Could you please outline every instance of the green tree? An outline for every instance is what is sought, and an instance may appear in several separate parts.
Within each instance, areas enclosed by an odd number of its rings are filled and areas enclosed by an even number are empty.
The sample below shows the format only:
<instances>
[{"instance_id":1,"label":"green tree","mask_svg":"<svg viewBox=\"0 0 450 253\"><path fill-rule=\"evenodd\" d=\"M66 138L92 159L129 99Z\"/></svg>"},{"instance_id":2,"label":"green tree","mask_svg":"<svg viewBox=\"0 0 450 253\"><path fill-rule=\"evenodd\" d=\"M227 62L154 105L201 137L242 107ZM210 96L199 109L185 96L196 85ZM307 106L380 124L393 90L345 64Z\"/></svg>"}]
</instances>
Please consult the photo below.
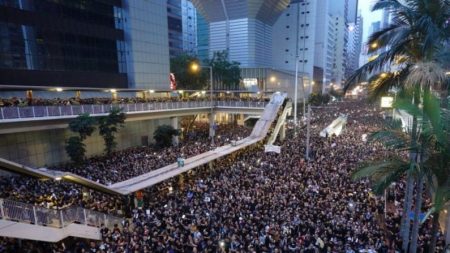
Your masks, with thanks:
<instances>
[{"instance_id":1,"label":"green tree","mask_svg":"<svg viewBox=\"0 0 450 253\"><path fill-rule=\"evenodd\" d=\"M73 136L66 140L66 151L69 156L73 162L79 164L84 160L86 150L83 141L89 136L91 136L95 129L96 120L88 114L86 113L80 115L74 119L69 122L69 129L73 132L78 134L80 136Z\"/></svg>"},{"instance_id":2,"label":"green tree","mask_svg":"<svg viewBox=\"0 0 450 253\"><path fill-rule=\"evenodd\" d=\"M196 62L196 63L200 62L197 57L185 54L181 55L170 59L170 70L175 76L177 84L177 88L180 89L200 90L206 88L208 84L207 83L209 77L208 72L204 71L193 71L191 68L192 63Z\"/></svg>"},{"instance_id":3,"label":"green tree","mask_svg":"<svg viewBox=\"0 0 450 253\"><path fill-rule=\"evenodd\" d=\"M318 106L328 104L331 98L330 99L330 95L327 94L313 93L309 95L308 103L309 103L315 106Z\"/></svg>"},{"instance_id":4,"label":"green tree","mask_svg":"<svg viewBox=\"0 0 450 253\"><path fill-rule=\"evenodd\" d=\"M370 83L369 92L378 96L386 93L393 87L405 88L405 86L413 87L412 98L409 103L419 107L423 91L434 88L434 91L441 91L436 86L445 82L436 77L441 76L440 66L444 66L450 55L448 45L450 34L448 21L450 17L450 7L446 0L407 0L403 1L393 0L380 0L374 5L373 10L379 10L384 9L393 15L393 24L378 32L373 33L369 39L368 45L372 53L377 53L380 48L384 49L382 53L378 54L374 60L369 62L356 71L347 81L344 91L346 91L363 76L382 72L386 69L397 69L392 73L384 73L374 82ZM409 155L411 168L407 173L407 183L403 215L401 227L403 243L403 251L407 251L409 240L410 224L407 216L410 211L412 202L414 182L413 168L420 166L416 163L420 157L420 145L417 145L419 134L422 129L417 114L413 118L412 126L410 133ZM418 217L416 212L412 231L410 252L415 252L417 243ZM422 175L416 175L417 182L416 186L421 189L423 180ZM416 195L416 202L420 198Z\"/></svg>"},{"instance_id":5,"label":"green tree","mask_svg":"<svg viewBox=\"0 0 450 253\"><path fill-rule=\"evenodd\" d=\"M78 165L82 164L86 150L85 151L85 146L80 137L78 136L73 136L66 140L66 144L65 148L66 152L73 162Z\"/></svg>"},{"instance_id":6,"label":"green tree","mask_svg":"<svg viewBox=\"0 0 450 253\"><path fill-rule=\"evenodd\" d=\"M172 145L172 140L173 136L177 136L179 135L179 131L175 129L170 125L162 125L158 126L153 135L157 147L160 148L168 147Z\"/></svg>"},{"instance_id":7,"label":"green tree","mask_svg":"<svg viewBox=\"0 0 450 253\"><path fill-rule=\"evenodd\" d=\"M212 59L206 61L207 65L212 66L213 70L213 77L214 89L225 90L234 90L239 89L241 78L240 68L239 65L241 64L235 61L230 62L228 59L228 53L225 51L214 52Z\"/></svg>"},{"instance_id":8,"label":"green tree","mask_svg":"<svg viewBox=\"0 0 450 253\"><path fill-rule=\"evenodd\" d=\"M69 122L69 128L71 131L79 134L81 141L85 140L88 136L92 135L92 134L95 130L95 128L96 120L87 113L83 113L85 114L81 114L76 118L74 119Z\"/></svg>"},{"instance_id":9,"label":"green tree","mask_svg":"<svg viewBox=\"0 0 450 253\"><path fill-rule=\"evenodd\" d=\"M117 107L113 107L110 111L108 115L103 117L100 117L98 121L99 127L99 134L103 137L105 145L105 152L109 155L113 151L117 144L115 141L115 134L119 129L123 127L126 117L125 113L123 113L121 109Z\"/></svg>"}]
</instances>

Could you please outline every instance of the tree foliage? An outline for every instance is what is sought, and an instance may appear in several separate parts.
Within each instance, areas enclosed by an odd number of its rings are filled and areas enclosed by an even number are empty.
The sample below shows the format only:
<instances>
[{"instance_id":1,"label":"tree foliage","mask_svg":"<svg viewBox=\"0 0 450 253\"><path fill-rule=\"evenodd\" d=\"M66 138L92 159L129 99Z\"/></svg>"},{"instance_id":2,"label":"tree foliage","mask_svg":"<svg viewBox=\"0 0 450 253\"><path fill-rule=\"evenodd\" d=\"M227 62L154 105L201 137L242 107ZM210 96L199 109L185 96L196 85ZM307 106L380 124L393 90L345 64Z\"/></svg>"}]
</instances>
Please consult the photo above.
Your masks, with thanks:
<instances>
[{"instance_id":1,"label":"tree foliage","mask_svg":"<svg viewBox=\"0 0 450 253\"><path fill-rule=\"evenodd\" d=\"M414 179L420 187L415 191L416 197L416 203L421 203L422 182L427 173L426 162L432 153L438 150L432 141L441 139L442 135L436 127L436 117L429 112L435 110L437 103L426 102L427 93L439 92L442 99L448 95L448 86L448 80L443 80L445 75L443 70L449 68L450 51L448 45L450 41L450 6L447 0L378 0L372 10L385 10L393 16L391 25L371 35L368 41L369 52L377 54L375 58L364 65L346 80L345 91L349 89L365 75L379 74L369 85L369 91L372 97L382 96L394 88L401 91L411 90L412 95L402 104L396 105L405 108L412 117L412 126L409 131L410 143L408 147L410 168L407 173L407 183L401 229L403 244L403 251L407 251L409 241L409 252L415 252L417 248L417 240L418 236L420 204L415 204L413 228L410 236L410 225L408 215L412 205L413 183ZM382 73L387 69L395 69L396 71L388 73ZM430 247L430 252L434 251L433 241ZM411 169L417 173L410 173ZM425 108L427 105L430 109Z\"/></svg>"},{"instance_id":2,"label":"tree foliage","mask_svg":"<svg viewBox=\"0 0 450 253\"><path fill-rule=\"evenodd\" d=\"M183 54L176 57L170 59L170 67L171 73L174 73L176 80L177 84L177 88L182 89L186 89L197 90L206 89L208 84L208 80L209 76L207 71L192 71L191 67L193 63L198 63L201 61L197 57L185 54Z\"/></svg>"},{"instance_id":3,"label":"tree foliage","mask_svg":"<svg viewBox=\"0 0 450 253\"><path fill-rule=\"evenodd\" d=\"M103 117L100 117L98 121L99 127L99 134L103 137L105 145L105 151L108 155L113 151L117 144L115 141L115 137L114 134L122 127L126 118L125 112L124 114L121 109L117 107L113 107L110 111L108 115Z\"/></svg>"},{"instance_id":4,"label":"tree foliage","mask_svg":"<svg viewBox=\"0 0 450 253\"><path fill-rule=\"evenodd\" d=\"M212 59L207 61L207 65L212 66L213 70L214 89L229 90L234 90L239 89L241 78L240 68L239 65L241 64L235 61L230 62L228 59L228 53L225 51L214 52Z\"/></svg>"},{"instance_id":5,"label":"tree foliage","mask_svg":"<svg viewBox=\"0 0 450 253\"><path fill-rule=\"evenodd\" d=\"M309 96L308 102L313 105L316 106L318 106L328 104L331 98L330 99L330 95L327 94L313 93Z\"/></svg>"},{"instance_id":6,"label":"tree foliage","mask_svg":"<svg viewBox=\"0 0 450 253\"><path fill-rule=\"evenodd\" d=\"M174 136L178 136L180 132L176 129L175 129L170 125L160 125L155 131L153 135L157 147L160 148L168 147L172 145L172 137Z\"/></svg>"},{"instance_id":7,"label":"tree foliage","mask_svg":"<svg viewBox=\"0 0 450 253\"><path fill-rule=\"evenodd\" d=\"M66 144L65 148L66 152L73 162L78 165L82 163L83 162L86 150L85 149L85 144L84 144L79 136L73 136L66 140Z\"/></svg>"},{"instance_id":8,"label":"tree foliage","mask_svg":"<svg viewBox=\"0 0 450 253\"><path fill-rule=\"evenodd\" d=\"M86 150L83 141L89 136L91 136L95 129L96 120L87 113L84 113L69 122L69 129L73 132L78 134L80 136L73 136L66 140L66 152L74 163L79 164L84 160Z\"/></svg>"},{"instance_id":9,"label":"tree foliage","mask_svg":"<svg viewBox=\"0 0 450 253\"><path fill-rule=\"evenodd\" d=\"M92 134L95 130L95 128L96 120L87 113L83 113L85 114L81 114L76 118L74 119L69 122L69 128L72 132L77 133L79 134L81 141L85 140L88 136L92 135Z\"/></svg>"}]
</instances>

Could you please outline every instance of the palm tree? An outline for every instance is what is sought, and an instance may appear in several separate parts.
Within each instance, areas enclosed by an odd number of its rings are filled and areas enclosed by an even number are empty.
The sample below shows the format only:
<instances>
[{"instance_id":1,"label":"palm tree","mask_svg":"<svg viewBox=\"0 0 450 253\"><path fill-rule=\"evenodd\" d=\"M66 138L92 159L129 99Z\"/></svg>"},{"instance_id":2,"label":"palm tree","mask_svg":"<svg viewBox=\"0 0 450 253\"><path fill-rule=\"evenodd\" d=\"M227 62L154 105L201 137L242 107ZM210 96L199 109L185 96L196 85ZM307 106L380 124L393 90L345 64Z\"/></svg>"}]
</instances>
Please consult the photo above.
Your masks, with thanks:
<instances>
[{"instance_id":1,"label":"palm tree","mask_svg":"<svg viewBox=\"0 0 450 253\"><path fill-rule=\"evenodd\" d=\"M410 136L403 132L396 121L386 124L386 129L373 133L370 138L371 141L380 141L390 148L396 151L392 156L384 159L370 162L366 164L361 168L353 173L353 179L358 179L366 177L370 177L374 183L374 192L380 194L395 181L402 180L405 173L414 177L417 181L415 203L414 218L411 241L410 252L416 252L419 227L419 216L421 209L423 186L425 181L429 191L433 193L433 208L429 210L427 216L433 213L433 235L437 234L439 213L444 207L450 198L449 183L450 150L448 128L450 120L449 114L445 110L440 108L438 99L433 96L429 91L423 92L421 107L417 107L401 97L394 106L407 112L415 118L420 129L417 138L416 147L410 147ZM412 148L418 151L417 156L415 161L406 161L398 155L402 151L408 150ZM434 236L429 248L435 249L436 242Z\"/></svg>"},{"instance_id":2,"label":"palm tree","mask_svg":"<svg viewBox=\"0 0 450 253\"><path fill-rule=\"evenodd\" d=\"M372 52L376 52L381 48L385 49L374 60L369 62L356 71L347 81L344 90L350 89L361 77L393 68L398 70L391 74L384 74L379 81L371 83L371 94L380 95L394 87L403 87L408 84L414 87L412 103L418 108L421 97L421 92L437 84L442 83L430 77L430 73L426 72L427 66L440 66L447 61L450 55L447 47L450 36L449 22L450 18L450 7L447 0L380 0L374 5L373 10L385 10L391 13L393 18L392 25L378 32L373 33L369 39L368 44ZM403 215L401 228L403 241L403 250L406 251L408 247L410 224L407 216L411 209L414 180L412 172L419 155L417 140L419 130L417 117L413 115L412 127L410 133L410 169L407 175L407 183ZM422 77L417 75L410 77L414 71L418 73L427 74ZM421 82L428 79L427 83ZM414 252L415 248L410 250Z\"/></svg>"}]
</instances>

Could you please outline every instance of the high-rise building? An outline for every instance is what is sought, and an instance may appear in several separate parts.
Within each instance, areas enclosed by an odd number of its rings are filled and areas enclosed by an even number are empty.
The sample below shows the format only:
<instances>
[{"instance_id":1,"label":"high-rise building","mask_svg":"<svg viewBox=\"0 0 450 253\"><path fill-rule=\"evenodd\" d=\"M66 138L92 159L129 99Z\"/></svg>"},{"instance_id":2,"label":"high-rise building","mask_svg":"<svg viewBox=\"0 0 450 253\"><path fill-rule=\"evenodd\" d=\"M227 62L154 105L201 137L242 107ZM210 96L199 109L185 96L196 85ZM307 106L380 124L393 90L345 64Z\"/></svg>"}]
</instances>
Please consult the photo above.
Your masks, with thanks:
<instances>
[{"instance_id":1,"label":"high-rise building","mask_svg":"<svg viewBox=\"0 0 450 253\"><path fill-rule=\"evenodd\" d=\"M124 30L125 32L127 73L129 86L127 87L141 89L169 89L169 53L167 33L167 11L165 3L159 0L123 0ZM105 0L97 0L100 2L105 2ZM109 1L117 1L115 0L106 0ZM86 2L80 0L75 1Z\"/></svg>"},{"instance_id":2,"label":"high-rise building","mask_svg":"<svg viewBox=\"0 0 450 253\"><path fill-rule=\"evenodd\" d=\"M362 46L363 26L363 18L360 14L357 18L355 23L349 23L349 42L347 48L347 52L348 52L347 56L346 77L348 77L353 74L355 70L359 68L359 62L361 51Z\"/></svg>"},{"instance_id":3,"label":"high-rise building","mask_svg":"<svg viewBox=\"0 0 450 253\"><path fill-rule=\"evenodd\" d=\"M338 27L340 24L340 31L345 30L345 25L341 22L336 23L335 17L330 15L329 0L323 0L311 1L305 0L293 1L280 17L274 26L273 47L273 57L274 67L290 71L295 71L295 59L298 55L298 71L315 83L306 81L305 84L309 89L314 87L313 91L317 92L326 90L327 86L336 79L335 75L336 71L336 50L338 41L342 44L345 42L345 36L338 40ZM344 53L342 46L338 48Z\"/></svg>"},{"instance_id":4,"label":"high-rise building","mask_svg":"<svg viewBox=\"0 0 450 253\"><path fill-rule=\"evenodd\" d=\"M182 0L167 0L167 11L168 33L168 39L169 51L170 57L174 57L183 54L183 33L182 10Z\"/></svg>"},{"instance_id":5,"label":"high-rise building","mask_svg":"<svg viewBox=\"0 0 450 253\"><path fill-rule=\"evenodd\" d=\"M197 55L200 60L204 61L208 59L209 59L209 24L199 12L197 12Z\"/></svg>"},{"instance_id":6,"label":"high-rise building","mask_svg":"<svg viewBox=\"0 0 450 253\"><path fill-rule=\"evenodd\" d=\"M169 64L168 60L166 6L157 0L135 0L131 1L109 0L95 0L85 1L81 0L63 1L39 0L1 0L0 5L0 84L7 85L80 87L137 88L162 88L167 85Z\"/></svg>"},{"instance_id":7,"label":"high-rise building","mask_svg":"<svg viewBox=\"0 0 450 253\"><path fill-rule=\"evenodd\" d=\"M297 56L299 61L298 67L298 71L312 79L314 69L316 30L316 22L318 1L293 1L278 19L273 28L273 67L280 69L291 71L295 71L296 66L295 61Z\"/></svg>"},{"instance_id":8,"label":"high-rise building","mask_svg":"<svg viewBox=\"0 0 450 253\"><path fill-rule=\"evenodd\" d=\"M333 82L338 85L341 85L344 78L345 71L347 63L346 61L347 55L348 33L347 26L345 22L345 17L337 15L333 15L332 18L333 22L335 22L335 31L336 35L335 40L336 43L335 47L335 51L333 67Z\"/></svg>"},{"instance_id":9,"label":"high-rise building","mask_svg":"<svg viewBox=\"0 0 450 253\"><path fill-rule=\"evenodd\" d=\"M241 68L242 86L250 90L285 91L291 96L294 92L293 82L295 77L293 71L286 71L282 69L274 69L273 58L273 33L277 31L273 27L278 18L289 4L290 0L252 0L232 1L224 0L220 1L200 0L192 0L198 12L208 23L209 29L206 30L202 19L198 17L198 51L200 58L204 59L206 53L211 57L216 51L226 51L228 54L228 60L239 62ZM291 34L288 40L294 38ZM299 94L299 99L303 95ZM301 85L297 86L300 90ZM207 49L205 45L209 45ZM216 87L220 89L224 87Z\"/></svg>"},{"instance_id":10,"label":"high-rise building","mask_svg":"<svg viewBox=\"0 0 450 253\"><path fill-rule=\"evenodd\" d=\"M233 1L192 0L197 9L209 24L209 53L210 57L215 51L228 51L229 60L240 62L242 67L265 67L272 66L272 27L279 16L289 3L289 0Z\"/></svg>"},{"instance_id":11,"label":"high-rise building","mask_svg":"<svg viewBox=\"0 0 450 253\"><path fill-rule=\"evenodd\" d=\"M197 12L195 8L190 0L181 0L182 17L182 21L183 43L183 51L188 54L193 55L197 55Z\"/></svg>"},{"instance_id":12,"label":"high-rise building","mask_svg":"<svg viewBox=\"0 0 450 253\"><path fill-rule=\"evenodd\" d=\"M326 43L327 48L325 68L325 84L323 87L322 92L323 90L324 92L328 85L329 85L335 81L333 74L334 72L334 62L336 47L336 25L330 14L327 15L328 18L327 23L328 21L327 34L327 45Z\"/></svg>"}]
</instances>

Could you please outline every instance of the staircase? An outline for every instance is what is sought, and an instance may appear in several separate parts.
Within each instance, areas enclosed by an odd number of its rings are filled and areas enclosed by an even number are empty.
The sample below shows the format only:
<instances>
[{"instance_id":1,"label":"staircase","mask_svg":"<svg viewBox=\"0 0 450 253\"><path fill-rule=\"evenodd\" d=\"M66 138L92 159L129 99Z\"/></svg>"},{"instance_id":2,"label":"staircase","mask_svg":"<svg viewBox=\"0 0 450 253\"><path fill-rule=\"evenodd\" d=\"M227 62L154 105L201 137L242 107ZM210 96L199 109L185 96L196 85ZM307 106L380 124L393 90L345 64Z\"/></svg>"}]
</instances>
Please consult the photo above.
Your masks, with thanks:
<instances>
[{"instance_id":1,"label":"staircase","mask_svg":"<svg viewBox=\"0 0 450 253\"><path fill-rule=\"evenodd\" d=\"M273 145L279 133L281 128L284 127L287 115L290 115L292 110L292 102L290 101L289 100L286 104L282 113L279 117L277 121L277 123L274 129L274 130L268 140L267 145Z\"/></svg>"},{"instance_id":2,"label":"staircase","mask_svg":"<svg viewBox=\"0 0 450 253\"><path fill-rule=\"evenodd\" d=\"M79 207L67 208L59 210L54 209L50 209L5 199L0 199L0 236L32 240L51 242L57 242L69 236L97 240L101 239L100 228L102 225L112 229L115 224L120 224L123 219Z\"/></svg>"}]
</instances>

